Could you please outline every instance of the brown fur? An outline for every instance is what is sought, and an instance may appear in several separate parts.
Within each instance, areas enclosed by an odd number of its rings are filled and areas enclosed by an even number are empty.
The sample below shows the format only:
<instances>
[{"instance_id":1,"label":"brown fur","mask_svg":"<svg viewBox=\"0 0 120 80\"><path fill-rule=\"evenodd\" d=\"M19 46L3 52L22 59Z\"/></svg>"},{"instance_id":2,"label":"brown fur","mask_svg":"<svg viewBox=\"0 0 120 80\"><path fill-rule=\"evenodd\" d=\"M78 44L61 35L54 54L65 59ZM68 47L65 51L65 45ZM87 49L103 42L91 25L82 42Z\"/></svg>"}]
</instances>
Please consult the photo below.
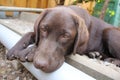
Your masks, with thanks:
<instances>
[{"instance_id":1,"label":"brown fur","mask_svg":"<svg viewBox=\"0 0 120 80\"><path fill-rule=\"evenodd\" d=\"M10 61L11 60L16 58L22 61L32 61L36 68L38 68L46 72L51 72L57 69L61 66L64 61L64 57L69 54L74 53L90 55L88 53L90 52L97 51L105 58L110 57L115 58L118 60L113 62L119 62L120 56L120 43L119 45L120 37L120 30L116 28L113 28L113 26L101 20L89 15L86 10L83 9L75 6L71 6L69 7L58 7L47 9L41 13L39 18L37 19L35 24L34 27L34 32L31 32L25 35L12 49L8 51L7 57ZM27 46L34 43L35 43L35 46L29 47Z\"/></svg>"}]
</instances>

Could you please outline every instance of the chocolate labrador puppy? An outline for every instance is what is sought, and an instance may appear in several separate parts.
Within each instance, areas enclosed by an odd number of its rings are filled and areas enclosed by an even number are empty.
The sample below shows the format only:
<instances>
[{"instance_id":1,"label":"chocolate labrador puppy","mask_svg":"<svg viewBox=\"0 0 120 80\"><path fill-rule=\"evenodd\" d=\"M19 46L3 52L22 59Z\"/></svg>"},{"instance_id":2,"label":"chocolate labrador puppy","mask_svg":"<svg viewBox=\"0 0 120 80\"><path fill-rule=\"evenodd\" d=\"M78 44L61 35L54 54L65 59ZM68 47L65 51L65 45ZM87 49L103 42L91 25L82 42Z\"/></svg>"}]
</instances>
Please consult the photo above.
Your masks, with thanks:
<instances>
[{"instance_id":1,"label":"chocolate labrador puppy","mask_svg":"<svg viewBox=\"0 0 120 80\"><path fill-rule=\"evenodd\" d=\"M33 61L34 66L37 68L42 70L46 72L51 72L59 68L63 63L65 59L65 56L74 53L72 54L76 54L76 53L81 55L83 54L90 55L87 53L96 51L100 53L103 57L105 59L107 58L108 61L112 61L116 60L114 59L115 57L118 61L115 61L115 63L117 62L118 65L120 65L120 60L119 62L120 56L120 30L105 22L90 15L89 15L87 11L81 8L76 6L71 6L67 7L63 6L65 7L60 7L50 8L45 10L41 13L39 17L36 21L34 27L34 32L30 32L28 33L24 36L22 38L12 49L8 51L7 56L7 57L9 60L18 59L24 62L25 61ZM34 44L34 46L28 46L32 44Z\"/></svg>"}]
</instances>

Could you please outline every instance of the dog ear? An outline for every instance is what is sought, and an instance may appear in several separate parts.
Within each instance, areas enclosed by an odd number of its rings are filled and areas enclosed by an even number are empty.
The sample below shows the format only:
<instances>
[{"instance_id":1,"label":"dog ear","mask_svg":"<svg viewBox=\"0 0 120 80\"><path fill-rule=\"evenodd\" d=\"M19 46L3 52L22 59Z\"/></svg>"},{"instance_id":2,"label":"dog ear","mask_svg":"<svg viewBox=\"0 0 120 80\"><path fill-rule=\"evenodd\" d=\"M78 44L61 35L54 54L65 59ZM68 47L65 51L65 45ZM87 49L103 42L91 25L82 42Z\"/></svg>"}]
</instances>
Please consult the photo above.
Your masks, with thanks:
<instances>
[{"instance_id":1,"label":"dog ear","mask_svg":"<svg viewBox=\"0 0 120 80\"><path fill-rule=\"evenodd\" d=\"M39 30L40 24L42 20L47 14L49 11L49 9L48 9L44 11L40 14L40 15L35 22L34 27L34 32L36 36L35 39L35 44L38 45L40 38L40 28Z\"/></svg>"},{"instance_id":2,"label":"dog ear","mask_svg":"<svg viewBox=\"0 0 120 80\"><path fill-rule=\"evenodd\" d=\"M73 54L78 53L79 54L83 54L83 53L87 47L88 39L89 39L89 35L87 27L83 19L80 17L76 15L73 16L74 19L77 31L77 35L76 36L74 45Z\"/></svg>"}]
</instances>

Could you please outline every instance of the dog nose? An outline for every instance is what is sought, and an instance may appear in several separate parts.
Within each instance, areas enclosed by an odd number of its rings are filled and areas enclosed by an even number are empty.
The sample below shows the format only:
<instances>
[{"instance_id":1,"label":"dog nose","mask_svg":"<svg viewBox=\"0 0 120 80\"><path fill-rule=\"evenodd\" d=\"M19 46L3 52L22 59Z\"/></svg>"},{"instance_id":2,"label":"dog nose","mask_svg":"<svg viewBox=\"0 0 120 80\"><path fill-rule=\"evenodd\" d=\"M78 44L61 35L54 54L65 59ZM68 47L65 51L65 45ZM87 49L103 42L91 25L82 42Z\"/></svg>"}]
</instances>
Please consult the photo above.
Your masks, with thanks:
<instances>
[{"instance_id":1,"label":"dog nose","mask_svg":"<svg viewBox=\"0 0 120 80\"><path fill-rule=\"evenodd\" d=\"M33 63L35 67L44 71L47 69L48 63L47 61L43 60L39 61L41 60L37 60L33 62Z\"/></svg>"}]
</instances>

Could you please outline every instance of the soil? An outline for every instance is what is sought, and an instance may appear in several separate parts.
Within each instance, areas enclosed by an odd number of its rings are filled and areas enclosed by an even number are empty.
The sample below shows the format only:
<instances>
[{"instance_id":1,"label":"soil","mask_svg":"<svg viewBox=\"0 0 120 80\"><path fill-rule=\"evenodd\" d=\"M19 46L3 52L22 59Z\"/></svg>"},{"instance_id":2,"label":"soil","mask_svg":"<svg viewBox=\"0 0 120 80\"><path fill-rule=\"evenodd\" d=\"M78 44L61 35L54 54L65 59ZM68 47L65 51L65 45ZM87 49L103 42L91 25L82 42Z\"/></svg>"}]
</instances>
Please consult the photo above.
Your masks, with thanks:
<instances>
[{"instance_id":1,"label":"soil","mask_svg":"<svg viewBox=\"0 0 120 80\"><path fill-rule=\"evenodd\" d=\"M17 61L13 60L15 61L8 61L6 58L5 53L6 55L6 50L4 46L0 43L0 80L37 80L29 71L25 69L23 65Z\"/></svg>"}]
</instances>

